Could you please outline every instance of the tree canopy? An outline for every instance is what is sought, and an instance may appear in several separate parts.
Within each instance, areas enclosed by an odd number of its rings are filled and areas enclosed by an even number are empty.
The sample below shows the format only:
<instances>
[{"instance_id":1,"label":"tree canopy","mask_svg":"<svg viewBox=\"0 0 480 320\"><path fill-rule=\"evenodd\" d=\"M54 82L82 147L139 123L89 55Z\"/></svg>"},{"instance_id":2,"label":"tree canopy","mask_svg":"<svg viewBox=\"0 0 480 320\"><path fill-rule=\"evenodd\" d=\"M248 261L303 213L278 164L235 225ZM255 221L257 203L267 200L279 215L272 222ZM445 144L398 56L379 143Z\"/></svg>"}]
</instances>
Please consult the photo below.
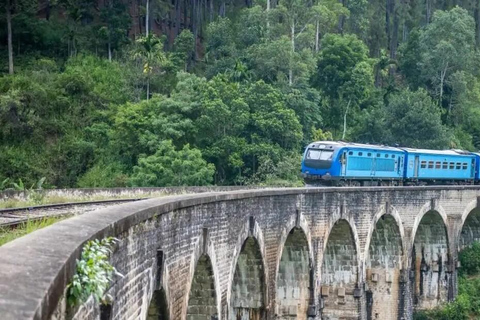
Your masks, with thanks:
<instances>
[{"instance_id":1,"label":"tree canopy","mask_svg":"<svg viewBox=\"0 0 480 320\"><path fill-rule=\"evenodd\" d=\"M457 148L475 150L480 149L480 27L479 3L465 1L323 0L297 0L228 2L223 0L142 0L134 3L122 0L62 0L58 1L6 0L1 15L0 55L4 61L0 79L0 181L22 179L28 186L46 176L46 187L77 187L152 186L223 184L255 184L300 185L300 159L304 146L315 139L329 139L424 148Z\"/></svg>"}]
</instances>

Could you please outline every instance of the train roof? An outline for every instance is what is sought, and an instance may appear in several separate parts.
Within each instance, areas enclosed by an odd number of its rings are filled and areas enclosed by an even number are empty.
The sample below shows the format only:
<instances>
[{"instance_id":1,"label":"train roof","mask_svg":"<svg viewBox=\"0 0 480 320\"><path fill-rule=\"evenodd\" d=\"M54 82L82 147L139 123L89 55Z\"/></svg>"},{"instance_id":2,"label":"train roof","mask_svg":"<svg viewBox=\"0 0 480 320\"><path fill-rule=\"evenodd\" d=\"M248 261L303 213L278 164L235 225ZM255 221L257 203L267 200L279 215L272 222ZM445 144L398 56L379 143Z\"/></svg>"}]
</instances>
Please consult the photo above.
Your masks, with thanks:
<instances>
[{"instance_id":1,"label":"train roof","mask_svg":"<svg viewBox=\"0 0 480 320\"><path fill-rule=\"evenodd\" d=\"M455 156L472 156L471 152L467 152L462 150L435 150L425 149L405 148L400 148L410 153L414 153L427 154L436 155Z\"/></svg>"},{"instance_id":2,"label":"train roof","mask_svg":"<svg viewBox=\"0 0 480 320\"><path fill-rule=\"evenodd\" d=\"M437 155L452 156L470 156L475 155L480 157L480 151L475 153L463 150L458 149L444 150L438 150L422 149L401 147L400 148L382 145L366 144L348 142L340 141L316 141L309 144L308 147L319 147L322 145L335 149L342 147L350 147L366 149L377 150L386 150L390 151L403 152L425 154Z\"/></svg>"},{"instance_id":3,"label":"train roof","mask_svg":"<svg viewBox=\"0 0 480 320\"><path fill-rule=\"evenodd\" d=\"M347 142L339 141L316 141L309 144L308 147L319 147L320 145L331 146L336 149L339 147L352 147L365 149L378 150L384 150L400 152L404 152L402 149L388 146L381 145L365 144Z\"/></svg>"}]
</instances>

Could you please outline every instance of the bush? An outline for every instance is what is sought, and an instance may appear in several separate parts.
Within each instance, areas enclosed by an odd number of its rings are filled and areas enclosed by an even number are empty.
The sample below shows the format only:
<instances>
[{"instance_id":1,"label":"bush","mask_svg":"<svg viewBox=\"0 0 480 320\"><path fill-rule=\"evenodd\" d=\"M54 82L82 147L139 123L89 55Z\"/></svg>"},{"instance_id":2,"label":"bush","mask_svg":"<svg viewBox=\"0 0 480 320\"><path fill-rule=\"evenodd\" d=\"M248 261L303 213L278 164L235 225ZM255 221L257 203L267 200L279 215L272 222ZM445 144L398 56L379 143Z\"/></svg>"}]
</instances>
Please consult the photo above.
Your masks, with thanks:
<instances>
[{"instance_id":1,"label":"bush","mask_svg":"<svg viewBox=\"0 0 480 320\"><path fill-rule=\"evenodd\" d=\"M472 245L462 250L459 255L459 259L461 264L460 274L474 275L480 273L480 243L475 241Z\"/></svg>"},{"instance_id":2,"label":"bush","mask_svg":"<svg viewBox=\"0 0 480 320\"><path fill-rule=\"evenodd\" d=\"M212 164L208 164L203 158L200 150L190 148L187 143L182 150L176 151L171 141L167 140L162 142L154 155L148 156L142 156L139 158L138 165L133 168L134 172L130 181L133 186L146 187L181 186L207 185L212 183L215 168Z\"/></svg>"},{"instance_id":3,"label":"bush","mask_svg":"<svg viewBox=\"0 0 480 320\"><path fill-rule=\"evenodd\" d=\"M96 164L91 168L82 176L79 179L77 185L81 188L104 188L119 187L123 187L127 186L128 179L127 175L123 173L123 167L119 163L115 163L106 164L101 162Z\"/></svg>"}]
</instances>

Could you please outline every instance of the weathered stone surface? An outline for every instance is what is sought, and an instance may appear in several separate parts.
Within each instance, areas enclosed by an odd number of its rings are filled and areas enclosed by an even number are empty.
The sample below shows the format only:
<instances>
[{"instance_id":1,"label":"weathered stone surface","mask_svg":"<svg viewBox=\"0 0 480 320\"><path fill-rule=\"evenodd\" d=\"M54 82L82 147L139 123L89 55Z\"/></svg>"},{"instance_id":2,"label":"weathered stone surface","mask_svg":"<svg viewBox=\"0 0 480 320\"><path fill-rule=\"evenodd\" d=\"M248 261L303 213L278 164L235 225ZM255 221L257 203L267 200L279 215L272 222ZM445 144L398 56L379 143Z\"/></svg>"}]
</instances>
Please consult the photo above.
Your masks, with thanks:
<instances>
[{"instance_id":1,"label":"weathered stone surface","mask_svg":"<svg viewBox=\"0 0 480 320\"><path fill-rule=\"evenodd\" d=\"M279 317L287 319L410 319L413 308L429 308L454 297L456 290L457 248L480 238L480 227L477 201L480 191L476 186L449 187L349 188L272 189L174 196L121 205L63 221L0 247L0 319L64 319L65 309L64 294L83 244L91 239L112 235L120 239L110 261L124 277L115 279L108 293L113 297L111 309L101 308L93 299L77 310L74 319L99 319L105 310L111 310L112 319L149 319L157 316L174 320L199 319L254 319ZM162 260L158 262L158 249L162 252Z\"/></svg>"}]
</instances>

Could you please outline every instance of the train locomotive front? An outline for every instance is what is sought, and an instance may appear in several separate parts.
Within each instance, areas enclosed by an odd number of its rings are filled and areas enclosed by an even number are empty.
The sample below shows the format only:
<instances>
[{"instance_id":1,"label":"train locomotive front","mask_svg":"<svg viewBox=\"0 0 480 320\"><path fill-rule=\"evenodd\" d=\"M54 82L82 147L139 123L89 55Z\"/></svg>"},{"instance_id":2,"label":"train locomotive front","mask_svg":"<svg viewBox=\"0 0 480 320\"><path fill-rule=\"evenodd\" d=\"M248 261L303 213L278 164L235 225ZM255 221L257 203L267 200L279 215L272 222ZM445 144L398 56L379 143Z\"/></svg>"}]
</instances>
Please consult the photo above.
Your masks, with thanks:
<instances>
[{"instance_id":1,"label":"train locomotive front","mask_svg":"<svg viewBox=\"0 0 480 320\"><path fill-rule=\"evenodd\" d=\"M400 149L391 147L339 142L324 141L310 143L306 149L303 157L302 166L302 175L307 185L320 186L342 186L349 185L353 186L396 185L402 184L404 169L405 151Z\"/></svg>"}]
</instances>

